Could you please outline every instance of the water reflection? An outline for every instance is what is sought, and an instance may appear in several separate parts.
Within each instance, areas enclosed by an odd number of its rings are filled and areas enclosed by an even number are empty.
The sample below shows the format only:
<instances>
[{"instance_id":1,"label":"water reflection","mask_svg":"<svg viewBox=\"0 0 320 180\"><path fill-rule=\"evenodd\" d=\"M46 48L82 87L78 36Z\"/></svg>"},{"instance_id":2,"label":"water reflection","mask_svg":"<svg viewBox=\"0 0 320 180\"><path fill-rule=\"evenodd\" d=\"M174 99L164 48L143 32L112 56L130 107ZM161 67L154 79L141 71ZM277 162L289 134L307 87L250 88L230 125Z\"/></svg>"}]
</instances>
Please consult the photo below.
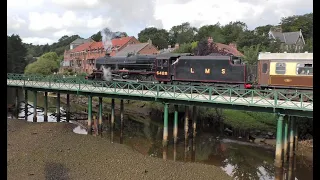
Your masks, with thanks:
<instances>
[{"instance_id":1,"label":"water reflection","mask_svg":"<svg viewBox=\"0 0 320 180\"><path fill-rule=\"evenodd\" d=\"M177 144L174 144L172 135L173 129L169 128L168 147L163 150L162 141L162 134L163 128L162 119L151 119L148 117L143 117L124 114L124 123L121 123L119 114L115 117L115 124L113 130L113 141L116 143L122 143L131 147L144 155L178 161L189 161L218 166L222 169L234 179L277 179L289 180L294 179L305 180L309 180L313 179L313 169L308 167L299 157L295 160L289 161L292 166L284 170L274 169L274 150L265 148L255 144L226 138L220 138L221 135L203 131L199 129L195 138L191 137L185 141L184 136L184 124L182 121L179 125ZM103 117L103 138L110 140L111 136L110 121L108 117ZM48 118L48 122L56 122L56 118L51 115L55 113L55 108L56 98L49 98L49 105ZM87 134L86 125L86 121L69 121L72 123L78 123L78 126L72 131L79 134ZM44 121L42 108L37 108L37 114L38 122ZM19 114L24 120L24 105L22 102ZM33 115L29 114L27 119L30 123L33 119ZM294 171L294 162L296 161L296 171ZM169 127L173 127L170 120ZM60 109L63 113L63 104ZM33 109L28 108L31 113ZM190 123L189 130L192 130ZM39 97L39 106L41 105ZM61 120L64 121L64 116Z\"/></svg>"},{"instance_id":2,"label":"water reflection","mask_svg":"<svg viewBox=\"0 0 320 180\"><path fill-rule=\"evenodd\" d=\"M223 138L219 138L217 134L202 132L198 130L197 135L195 138L190 137L186 142L184 139L184 133L183 129L179 129L178 139L179 139L175 145L172 136L172 129L169 128L169 140L167 149L162 147L162 124L153 123L153 121L145 119L150 123L143 123L141 119L136 121L128 115L125 118L124 135L120 138L120 126L117 125L119 117L116 116L116 125L114 129L115 143L120 142L115 139L119 138L122 142L143 154L154 157L157 157L170 160L195 162L213 165L220 167L234 179L264 179L268 180L279 179L283 179L284 174L287 174L287 180L299 179L306 180L312 180L312 170L301 164L294 173L289 174L289 172L283 171L278 175L274 165L274 148L266 148L261 145L248 142L240 141L233 139ZM107 137L110 136L110 132L106 132ZM288 179L290 175L295 178ZM170 123L168 127L172 127ZM293 160L291 163L293 168Z\"/></svg>"}]
</instances>

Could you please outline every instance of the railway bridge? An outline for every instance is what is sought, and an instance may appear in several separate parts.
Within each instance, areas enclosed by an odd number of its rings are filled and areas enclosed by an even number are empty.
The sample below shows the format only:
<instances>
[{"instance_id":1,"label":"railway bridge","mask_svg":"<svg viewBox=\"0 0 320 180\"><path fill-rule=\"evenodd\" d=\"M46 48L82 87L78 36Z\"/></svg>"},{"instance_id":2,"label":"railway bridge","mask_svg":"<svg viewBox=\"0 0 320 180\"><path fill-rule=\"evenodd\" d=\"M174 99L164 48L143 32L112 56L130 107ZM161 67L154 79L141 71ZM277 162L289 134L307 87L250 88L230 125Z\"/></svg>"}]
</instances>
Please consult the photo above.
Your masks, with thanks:
<instances>
[{"instance_id":1,"label":"railway bridge","mask_svg":"<svg viewBox=\"0 0 320 180\"><path fill-rule=\"evenodd\" d=\"M33 91L36 97L38 91L45 92L45 108L44 119L47 120L48 101L47 96L48 91L57 93L57 109L60 109L60 94L67 94L67 122L70 109L70 105L69 94L84 95L88 97L88 132L92 135L92 97L99 97L98 128L98 132L102 132L102 97L111 98L111 130L114 126L115 114L115 98L121 99L120 104L121 123L123 123L123 111L124 107L123 100L155 101L163 103L164 111L163 145L166 147L168 142L168 123L169 105L171 104L175 106L174 118L173 137L175 142L177 141L178 121L178 106L181 105L185 106L185 136L186 140L188 135L189 106L193 106L193 117L192 119L193 135L196 131L196 107L203 106L217 108L240 110L275 113L278 117L277 122L276 146L275 165L282 168L284 162L293 157L297 143L297 129L295 125L296 117L313 117L313 92L296 92L290 97L286 96L282 91L276 90L237 89L227 88L219 88L203 86L187 86L140 82L94 81L87 80L83 78L69 77L62 77L15 74L7 74L7 87L25 90L25 98L27 101L27 91ZM36 104L37 100L35 99L33 121L37 122ZM57 110L57 121L60 121L60 110ZM17 106L19 100L17 92L16 101Z\"/></svg>"}]
</instances>

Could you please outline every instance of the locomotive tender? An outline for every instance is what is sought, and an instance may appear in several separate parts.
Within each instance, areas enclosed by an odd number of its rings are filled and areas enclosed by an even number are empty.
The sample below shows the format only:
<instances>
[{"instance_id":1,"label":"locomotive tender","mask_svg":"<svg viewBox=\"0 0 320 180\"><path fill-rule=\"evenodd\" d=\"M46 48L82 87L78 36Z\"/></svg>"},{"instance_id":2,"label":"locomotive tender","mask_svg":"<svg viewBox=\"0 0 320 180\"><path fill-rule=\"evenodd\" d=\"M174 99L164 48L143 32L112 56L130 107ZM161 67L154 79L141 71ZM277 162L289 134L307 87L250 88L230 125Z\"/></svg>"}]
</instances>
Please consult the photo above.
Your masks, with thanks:
<instances>
[{"instance_id":1,"label":"locomotive tender","mask_svg":"<svg viewBox=\"0 0 320 180\"><path fill-rule=\"evenodd\" d=\"M169 54L153 55L137 55L126 57L113 57L107 56L97 59L96 64L96 69L92 74L88 76L88 79L102 80L103 72L100 67L109 68L113 76L123 80L153 81L155 80L162 83L198 85L207 85L221 87L227 87L250 88L252 87L252 74L248 74L248 66L242 62L240 58L233 56L225 56L217 54L214 54L206 56L194 56L188 53L182 54L177 54L167 53Z\"/></svg>"},{"instance_id":2,"label":"locomotive tender","mask_svg":"<svg viewBox=\"0 0 320 180\"><path fill-rule=\"evenodd\" d=\"M146 81L175 84L212 86L219 87L228 87L246 89L254 88L269 89L278 89L305 90L309 91L313 89L313 53L259 53L258 62L257 66L245 64L239 57L216 54L211 54L207 56L194 56L188 53L180 54L167 53L169 54L151 55L136 55L125 57L113 57L107 56L97 59L96 64L97 69L87 78L94 80L103 80L103 72L100 67L110 68L114 80L123 80L121 81L131 80Z\"/></svg>"}]
</instances>

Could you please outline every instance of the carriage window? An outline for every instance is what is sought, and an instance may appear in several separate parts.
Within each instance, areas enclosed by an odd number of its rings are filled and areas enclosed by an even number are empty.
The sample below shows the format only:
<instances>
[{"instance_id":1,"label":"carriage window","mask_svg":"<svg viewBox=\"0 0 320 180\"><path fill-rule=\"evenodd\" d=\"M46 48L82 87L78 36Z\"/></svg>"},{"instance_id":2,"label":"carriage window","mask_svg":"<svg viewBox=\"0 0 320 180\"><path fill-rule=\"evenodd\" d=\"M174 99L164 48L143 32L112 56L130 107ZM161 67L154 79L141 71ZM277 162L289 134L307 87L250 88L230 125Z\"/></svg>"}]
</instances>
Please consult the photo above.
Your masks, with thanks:
<instances>
[{"instance_id":1,"label":"carriage window","mask_svg":"<svg viewBox=\"0 0 320 180\"><path fill-rule=\"evenodd\" d=\"M267 63L263 63L262 68L262 73L266 74L268 69L268 64Z\"/></svg>"},{"instance_id":2,"label":"carriage window","mask_svg":"<svg viewBox=\"0 0 320 180\"><path fill-rule=\"evenodd\" d=\"M286 64L284 63L276 63L276 68L275 73L278 74L285 74L286 72Z\"/></svg>"},{"instance_id":3,"label":"carriage window","mask_svg":"<svg viewBox=\"0 0 320 180\"><path fill-rule=\"evenodd\" d=\"M297 69L296 74L299 75L313 75L313 64L299 64L298 62L297 67Z\"/></svg>"}]
</instances>

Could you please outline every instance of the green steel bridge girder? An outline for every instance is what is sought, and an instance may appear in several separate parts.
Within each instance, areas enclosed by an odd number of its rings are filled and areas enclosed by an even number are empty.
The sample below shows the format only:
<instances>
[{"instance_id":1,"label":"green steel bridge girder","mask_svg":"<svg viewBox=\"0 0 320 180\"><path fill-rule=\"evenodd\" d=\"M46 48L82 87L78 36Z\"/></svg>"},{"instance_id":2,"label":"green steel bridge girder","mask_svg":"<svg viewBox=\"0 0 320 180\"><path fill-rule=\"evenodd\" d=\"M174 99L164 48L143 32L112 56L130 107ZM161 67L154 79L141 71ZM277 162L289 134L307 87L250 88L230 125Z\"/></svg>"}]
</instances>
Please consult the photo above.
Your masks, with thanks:
<instances>
[{"instance_id":1,"label":"green steel bridge girder","mask_svg":"<svg viewBox=\"0 0 320 180\"><path fill-rule=\"evenodd\" d=\"M164 103L174 104L181 105L198 106L216 108L226 109L239 110L257 112L264 112L269 113L282 114L294 116L303 117L313 118L313 111L306 111L291 109L274 108L268 107L257 106L237 105L226 104L216 103L208 103L193 101L187 101L171 99L154 98L144 97L125 95L110 94L98 93L87 92L75 91L60 90L54 89L34 88L30 87L22 87L16 86L17 88L21 88L25 90L39 91L46 92L52 92L64 94L71 94L87 96L98 97L112 98L119 99L123 99L141 101L150 101Z\"/></svg>"},{"instance_id":2,"label":"green steel bridge girder","mask_svg":"<svg viewBox=\"0 0 320 180\"><path fill-rule=\"evenodd\" d=\"M286 114L294 116L313 117L313 92L295 92L290 98L285 96L283 92L279 91L263 90L243 90L228 88L218 88L198 86L191 86L173 85L132 82L116 82L94 81L90 81L78 78L57 78L38 76L29 76L17 74L8 74L7 81L7 86L22 88L26 90L56 92L70 94L87 95L101 97L148 101L153 101L172 104L191 105L230 109L252 111L276 113Z\"/></svg>"}]
</instances>

